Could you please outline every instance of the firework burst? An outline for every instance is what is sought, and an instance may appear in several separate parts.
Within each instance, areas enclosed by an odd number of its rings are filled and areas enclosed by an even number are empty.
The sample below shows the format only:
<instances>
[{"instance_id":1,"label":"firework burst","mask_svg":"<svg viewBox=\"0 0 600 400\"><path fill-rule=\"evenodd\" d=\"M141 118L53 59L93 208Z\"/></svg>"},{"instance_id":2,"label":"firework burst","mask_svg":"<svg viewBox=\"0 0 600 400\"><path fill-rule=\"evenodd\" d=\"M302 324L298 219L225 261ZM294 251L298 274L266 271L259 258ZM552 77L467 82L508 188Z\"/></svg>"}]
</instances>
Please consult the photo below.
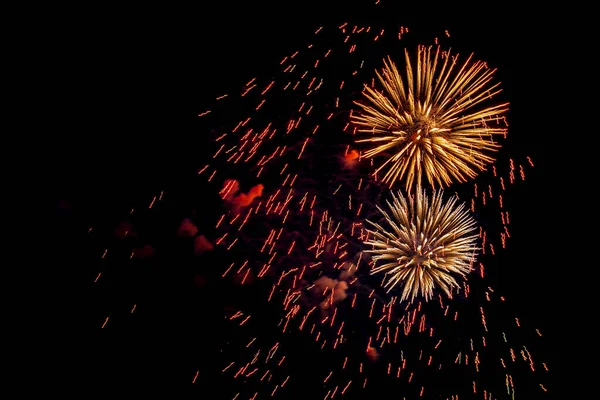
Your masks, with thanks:
<instances>
[{"instance_id":1,"label":"firework burst","mask_svg":"<svg viewBox=\"0 0 600 400\"><path fill-rule=\"evenodd\" d=\"M366 241L366 245L372 245L375 249L365 251L374 255L372 260L376 263L380 260L385 262L372 269L372 275L383 271L387 279L384 285L388 291L399 285L403 285L401 300L414 299L420 295L427 300L432 298L434 288L439 287L450 297L452 288L458 288L459 284L453 275L464 277L472 270L471 266L477 249L476 245L475 222L463 205L457 203L458 198L454 196L445 204L442 199L443 191L437 191L430 200L423 191L419 190L415 195L407 199L399 192L397 196L392 193L393 203L387 202L391 215L378 207L391 229L390 231L376 223L366 220L375 230L368 230L372 238Z\"/></svg>"},{"instance_id":2,"label":"firework burst","mask_svg":"<svg viewBox=\"0 0 600 400\"><path fill-rule=\"evenodd\" d=\"M415 65L405 49L406 70L403 76L391 60L385 61L383 71L377 75L384 89L383 93L365 85L364 93L365 103L355 102L362 109L352 114L352 120L358 128L358 132L371 134L369 138L356 140L374 145L362 154L367 158L383 154L388 158L375 172L385 171L381 179L390 186L404 178L408 190L421 185L424 177L433 186L447 186L455 181L462 182L474 177L488 164L495 160L488 154L501 147L494 141L494 136L506 134L506 129L498 124L503 121L502 114L508 110L508 103L489 106L483 104L501 91L498 83L492 84L494 70L489 69L483 61L471 62L471 56L459 67L456 56L451 57L449 52L442 52L439 47L434 51L429 47L419 46Z\"/></svg>"},{"instance_id":3,"label":"firework burst","mask_svg":"<svg viewBox=\"0 0 600 400\"><path fill-rule=\"evenodd\" d=\"M495 255L510 249L515 219L512 215L511 187L519 187L533 162L501 153L488 173L479 174L471 186L455 187L472 212L481 216L477 242L473 236L473 221L455 199L448 203L418 188L427 159L416 157L411 190L391 213L383 203L390 190L381 180L371 179L375 159L364 160L365 153L352 142L359 127L349 121L356 97L366 82L375 87L371 72L384 53L412 38L405 26L376 27L346 25L317 27L305 46L290 50L268 75L260 74L227 92L217 92L215 102L198 111L203 130L211 132L212 140L197 153L198 170L181 176L140 203L126 206L120 216L102 222L88 232L98 263L88 263L98 298L97 326L105 329L154 320L156 284L165 281L165 290L175 289L173 309L189 310L190 338L207 337L208 353L193 342L182 372L201 393L213 387L220 397L232 399L289 398L373 397L371 390L393 390L412 398L459 398L477 396L497 399L514 397L514 392L545 392L550 379L541 357L528 354L547 339L538 331L533 335L526 319L515 318L512 307L489 277L500 273ZM485 78L485 65L477 72L457 64L453 74L446 73L456 61L441 51L436 72L424 79L425 67L434 65L412 58L415 84L403 86L415 110L424 110L425 91L430 90L431 118L420 126L448 130L429 140L438 153L428 159L444 171L461 170L461 159L449 152L462 150L468 155L484 150L468 141L482 138L459 124L474 104L485 106L478 93L495 94ZM492 136L483 126L500 126L491 116L471 121L485 140ZM407 257L403 271L389 272L400 264L393 258L374 265L373 258L392 254ZM397 229L382 221L377 205L386 209ZM384 262L393 263L384 273L367 275ZM193 277L193 285L171 286L185 276ZM385 247L374 246L368 256L365 240L383 243ZM461 302L444 299L443 291L466 300ZM365 229L365 219L381 223L370 230ZM461 147L449 140L462 131ZM406 185L409 168L399 179ZM140 280L140 266L148 276ZM531 372L532 379L517 378ZM426 170L438 177L438 169ZM400 289L407 291L402 303ZM442 159L438 148L448 153ZM390 283L404 273L407 277ZM391 296L381 295L388 288Z\"/></svg>"}]
</instances>

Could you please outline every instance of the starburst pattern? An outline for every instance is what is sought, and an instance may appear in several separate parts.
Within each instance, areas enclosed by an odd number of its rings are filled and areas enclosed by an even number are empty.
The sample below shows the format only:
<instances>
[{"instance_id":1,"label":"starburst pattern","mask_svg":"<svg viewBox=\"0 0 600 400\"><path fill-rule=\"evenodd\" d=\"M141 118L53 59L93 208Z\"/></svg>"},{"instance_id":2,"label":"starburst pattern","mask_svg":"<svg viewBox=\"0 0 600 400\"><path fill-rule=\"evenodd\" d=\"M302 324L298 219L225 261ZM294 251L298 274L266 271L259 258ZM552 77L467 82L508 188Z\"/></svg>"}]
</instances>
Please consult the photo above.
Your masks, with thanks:
<instances>
[{"instance_id":1,"label":"starburst pattern","mask_svg":"<svg viewBox=\"0 0 600 400\"><path fill-rule=\"evenodd\" d=\"M308 46L291 49L269 69L261 64L255 76L226 92L213 93L216 98L198 111L200 130L210 134L183 164L199 167L175 176L138 203L121 196L124 207L118 215L99 214L81 247L92 251L86 272L97 302L90 311L101 329L151 325L169 307L191 332L192 341L183 363L167 375L190 380L190 389L204 393L211 390L226 399L372 397L383 390L415 398L456 399L466 397L512 399L516 392L528 398L546 398L553 385L553 365L544 354L531 355L528 349L543 349L548 339L522 315L515 319L514 306L522 307L493 279L507 272L496 257L511 258L511 247L518 236L519 215L511 214L533 162L504 148L491 168L466 185L451 185L456 194L478 218L476 249L465 251L464 264L476 268L469 275L451 272L459 287L446 283L453 300L434 281L432 301L426 302L420 291L409 301L400 301L404 279L389 287L390 295L381 294L387 273L369 275L375 265L364 240L377 240L364 220L377 221L400 240L381 216L378 205L392 215L383 202L390 197L388 185L371 177L376 159L364 160L364 151L351 143L358 128L351 123L352 109L366 81L372 88L372 66L392 49L432 39L414 37L417 32L391 22L385 26L350 25L315 27ZM439 265L446 256L448 264L455 235L423 228L422 250L435 238L445 249L429 253ZM165 307L156 308L152 293L173 293ZM205 338L206 346L195 346L197 336ZM429 203L433 193L423 176ZM406 221L414 221L419 213L414 209ZM526 135L517 135L515 145L519 147ZM403 196L418 196L415 192L406 193L401 180ZM493 63L502 61L502 52L497 52ZM448 40L439 32L440 43L445 46ZM395 246L390 238L384 237L388 247ZM404 78L404 64L397 61Z\"/></svg>"},{"instance_id":2,"label":"starburst pattern","mask_svg":"<svg viewBox=\"0 0 600 400\"><path fill-rule=\"evenodd\" d=\"M385 228L378 224L366 220L375 230L369 230L371 238L364 242L368 245L372 245L374 249L365 251L372 254L375 264L379 261L385 262L371 269L372 274L385 272L384 285L388 292L397 286L403 286L401 300L414 299L419 295L428 300L432 297L434 288L438 287L451 297L451 289L460 286L453 274L464 278L472 269L471 265L476 255L476 224L463 204L457 204L458 198L454 196L444 204L442 191L434 192L430 200L423 190L419 190L407 200L399 191L397 196L392 193L392 203L387 202L391 215L378 207L391 230Z\"/></svg>"},{"instance_id":3,"label":"starburst pattern","mask_svg":"<svg viewBox=\"0 0 600 400\"><path fill-rule=\"evenodd\" d=\"M380 92L366 85L363 92L366 102L355 102L361 109L352 114L352 120L360 133L370 134L369 138L356 140L374 145L362 154L367 158L381 155L386 157L385 162L376 169L375 175L384 170L381 180L391 186L396 182L405 179L406 188L410 190L422 185L423 175L432 186L445 187L456 181L465 182L495 160L489 155L500 147L493 136L506 134L502 114L508 110L508 103L486 106L486 102L500 92L499 83L492 84L494 71L481 61L472 62L470 57L460 66L457 61L458 57L437 48L419 46L415 65L405 49L406 70L403 76L389 57L381 73L376 72L384 90Z\"/></svg>"}]
</instances>

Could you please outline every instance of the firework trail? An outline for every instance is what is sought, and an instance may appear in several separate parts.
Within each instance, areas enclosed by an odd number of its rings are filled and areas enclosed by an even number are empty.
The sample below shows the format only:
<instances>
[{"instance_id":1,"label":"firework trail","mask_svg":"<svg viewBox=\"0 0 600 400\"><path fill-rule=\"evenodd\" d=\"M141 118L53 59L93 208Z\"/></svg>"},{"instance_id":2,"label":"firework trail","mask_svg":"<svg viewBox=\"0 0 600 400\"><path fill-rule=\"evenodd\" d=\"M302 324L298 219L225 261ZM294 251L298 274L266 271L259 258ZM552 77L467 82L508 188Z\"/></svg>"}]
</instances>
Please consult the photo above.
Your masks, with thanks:
<instances>
[{"instance_id":1,"label":"firework trail","mask_svg":"<svg viewBox=\"0 0 600 400\"><path fill-rule=\"evenodd\" d=\"M501 115L506 106L491 106L462 119L457 115L495 94L495 86L486 86L492 75L481 63L467 61L461 73L450 75L450 66L439 75L449 84L431 92L425 87L435 79L438 57L443 64L451 61L447 53L436 50L433 60L428 46L420 49L416 78L408 78L408 87L420 88L392 101L375 92L375 51L394 59L405 49L404 38L411 33L405 26L393 30L346 24L335 27L319 27L306 47L292 52L281 60L276 78L249 80L238 93L219 94L214 107L198 114L215 131L213 160L199 167L195 178L219 197L220 206L199 216L192 210L173 227L173 243L186 242L191 256L216 262L198 278L199 286L211 275L242 296L226 314L222 346L223 360L218 377L231 391L226 399L288 397L303 385L293 379L304 363L283 352L301 343L328 361L314 369L323 381L322 398L330 399L369 388L393 388L409 398L416 396L455 399L475 393L481 399L511 398L519 389L512 377L530 369L538 391L545 392L546 379L536 371L548 368L519 343L521 323L504 314L504 298L485 280L497 253L506 246L510 236L510 215L503 202L510 185L525 179L525 167L510 159L506 170L497 163L470 187L449 187L457 195L444 206L438 193L429 202L430 214L421 209L422 202L411 203L392 196L393 207L432 218L445 211L448 218L422 230L397 229L404 235L423 241L417 234L435 233L435 225L439 226L441 238L431 237L444 245L449 253L426 259L443 270L443 257L454 257L454 274L470 276L460 282L442 271L397 296L382 286L372 259L365 242L381 247L386 234L382 229L369 230L365 220L380 221L379 207L389 200L388 184L401 177L404 167L409 189L421 184L421 170L432 184L446 185L476 176L473 168L493 161L481 151L498 148L488 137L505 132L505 128L490 128L492 115ZM395 171L381 182L373 179L375 148L367 155L354 147L358 126L370 124L369 132L388 136L389 123L378 119L382 109L412 103L407 110L433 118L440 126L405 126L390 128L400 137L414 137L427 128L430 142L447 141L442 153L421 152L427 167L419 169L420 157L401 159ZM127 257L152 260L160 250L159 240L146 234L147 242L139 235ZM474 215L495 221L483 224L476 233L480 249L479 259L473 266L473 224L463 208L453 209L460 196ZM168 197L161 192L145 208L156 213L165 208ZM381 78L384 85L396 85L388 78L398 75L391 61ZM120 237L132 237L136 222L119 227ZM365 97L378 104L378 110L362 103L362 113L356 111L356 102ZM220 109L232 109L246 109L240 117L214 111ZM406 113L394 121L410 124L416 117ZM244 300L250 294L263 300L257 307ZM503 374L483 375L481 370L503 368ZM451 292L452 299L444 299L435 287ZM190 380L196 384L203 376L195 369ZM105 270L95 274L95 282L101 286ZM102 328L111 328L110 316L102 319ZM452 230L454 245L443 239ZM450 133L462 136L453 145ZM423 302L416 296L417 290L430 302ZM407 213L395 212L394 217L408 218ZM106 248L101 255L102 259L113 253Z\"/></svg>"}]
</instances>

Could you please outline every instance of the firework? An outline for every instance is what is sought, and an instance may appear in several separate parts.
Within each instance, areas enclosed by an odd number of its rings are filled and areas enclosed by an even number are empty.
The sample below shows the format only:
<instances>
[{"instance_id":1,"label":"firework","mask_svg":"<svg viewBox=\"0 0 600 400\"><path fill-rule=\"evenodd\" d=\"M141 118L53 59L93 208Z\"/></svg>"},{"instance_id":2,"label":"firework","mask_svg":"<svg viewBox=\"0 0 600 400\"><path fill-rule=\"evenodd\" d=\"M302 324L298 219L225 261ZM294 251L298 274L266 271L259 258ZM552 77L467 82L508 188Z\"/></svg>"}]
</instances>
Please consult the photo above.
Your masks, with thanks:
<instances>
[{"instance_id":1,"label":"firework","mask_svg":"<svg viewBox=\"0 0 600 400\"><path fill-rule=\"evenodd\" d=\"M189 300L176 306L189 311L194 340L211 332L205 346L189 346L204 354L188 353L183 372L199 391L206 392L208 384L232 399L361 397L358 391L386 388L410 398L469 398L473 392L482 398L510 398L514 394L513 378L530 372L535 379L516 379L517 391L523 394L529 384L536 393L547 390L546 364L528 352L545 340L539 332L526 337L527 319L515 319L501 292L489 278L499 273L495 255L510 247L513 221L511 186L520 184L532 163L506 154L471 185L455 188L472 212L478 214L477 252L471 219L456 199L443 203L441 192L427 197L421 190L404 199L404 214L387 210L394 224L405 229L404 238L380 221L393 235L365 230L366 220L379 221L381 206L390 190L383 182L371 178L375 159L366 160L354 145L352 133L359 129L348 119L365 82L374 89L371 72L387 50L398 46L409 29L398 26L382 27L348 25L318 27L306 45L295 49L274 66L275 71L243 82L237 90L216 93L215 101L197 113L212 139L198 156L197 171L133 208L125 207L113 234L113 226L95 228L88 235L99 243L91 277L103 305L97 322L104 330L155 317L150 310L155 290L148 282L163 282L165 275L185 270L195 284L173 290L189 290ZM396 252L395 241L414 238L403 250L422 250L409 267L417 272L389 285L397 274L371 274L374 258L365 253L365 240L384 242ZM461 96L447 94L462 87L455 74L431 75L432 93L447 93L446 115ZM465 97L452 126L477 101L477 92ZM482 68L465 87L486 85ZM414 290L408 283L408 277L432 280ZM447 89L434 91L436 77L445 76ZM484 151L463 139L462 151ZM409 289L402 301L394 295L394 287ZM119 281L128 297L116 297L114 288ZM396 213L415 224L399 224ZM140 279L138 264L148 276ZM453 157L451 167L462 171ZM417 110L420 96L412 96ZM485 118L477 126L493 124ZM462 280L473 266L477 271ZM420 184L415 174L412 189ZM448 53L440 53L440 66ZM443 289L455 299L445 299Z\"/></svg>"},{"instance_id":2,"label":"firework","mask_svg":"<svg viewBox=\"0 0 600 400\"><path fill-rule=\"evenodd\" d=\"M397 197L392 193L393 203L387 202L391 215L378 207L390 227L391 231L378 224L368 221L375 229L368 232L374 237L366 241L366 245L371 245L375 248L366 252L374 254L373 261L383 260L385 263L373 268L372 274L383 272L388 279L384 285L388 292L398 285L403 285L401 300L409 299L414 300L419 294L427 300L431 299L435 286L440 288L450 297L452 288L460 287L453 274L463 277L472 270L471 266L476 250L475 222L462 203L457 205L457 198L453 197L445 204L442 199L443 191L437 191L430 200L423 191L418 191L415 196L409 197L408 201L399 191Z\"/></svg>"},{"instance_id":3,"label":"firework","mask_svg":"<svg viewBox=\"0 0 600 400\"><path fill-rule=\"evenodd\" d=\"M405 49L406 70L403 76L389 58L384 64L382 74L376 73L385 91L380 92L366 85L363 93L367 102L355 102L362 110L352 115L352 120L358 128L358 132L371 134L369 138L356 140L374 145L362 154L368 158L383 154L387 159L375 172L385 171L381 179L390 186L405 178L406 188L410 190L422 184L423 175L432 186L447 186L455 181L462 182L477 175L477 170L484 170L485 165L495 161L489 154L499 148L493 136L505 134L506 129L500 126L501 115L508 110L508 103L484 107L485 102L501 91L498 83L492 84L494 70L489 69L483 61L471 62L471 56L459 67L456 57L451 57L449 52L442 52L438 46L434 52L431 47L419 46L415 66Z\"/></svg>"}]
</instances>

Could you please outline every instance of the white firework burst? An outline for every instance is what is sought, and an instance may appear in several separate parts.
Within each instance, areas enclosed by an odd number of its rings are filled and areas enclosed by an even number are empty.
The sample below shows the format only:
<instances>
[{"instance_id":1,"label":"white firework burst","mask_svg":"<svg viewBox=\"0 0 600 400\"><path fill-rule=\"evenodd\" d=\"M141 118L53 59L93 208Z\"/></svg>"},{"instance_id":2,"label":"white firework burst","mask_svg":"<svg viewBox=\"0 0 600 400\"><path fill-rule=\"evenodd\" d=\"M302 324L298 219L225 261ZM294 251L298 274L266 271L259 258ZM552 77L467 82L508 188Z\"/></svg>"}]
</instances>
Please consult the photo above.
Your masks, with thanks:
<instances>
[{"instance_id":1,"label":"white firework burst","mask_svg":"<svg viewBox=\"0 0 600 400\"><path fill-rule=\"evenodd\" d=\"M444 203L442 191L433 192L432 198L428 198L424 190L418 190L415 195L405 198L400 191L396 195L392 192L392 203L386 200L390 214L378 207L390 228L385 228L379 224L366 220L375 229L368 229L369 237L364 243L374 248L364 251L371 254L375 265L370 274L384 273L384 286L388 292L397 287L403 287L401 301L408 299L412 302L418 296L424 297L426 301L432 298L434 288L439 287L450 297L452 288L460 287L456 277L464 278L470 272L478 250L477 244L476 223L463 203L458 203L458 198L454 196Z\"/></svg>"}]
</instances>

